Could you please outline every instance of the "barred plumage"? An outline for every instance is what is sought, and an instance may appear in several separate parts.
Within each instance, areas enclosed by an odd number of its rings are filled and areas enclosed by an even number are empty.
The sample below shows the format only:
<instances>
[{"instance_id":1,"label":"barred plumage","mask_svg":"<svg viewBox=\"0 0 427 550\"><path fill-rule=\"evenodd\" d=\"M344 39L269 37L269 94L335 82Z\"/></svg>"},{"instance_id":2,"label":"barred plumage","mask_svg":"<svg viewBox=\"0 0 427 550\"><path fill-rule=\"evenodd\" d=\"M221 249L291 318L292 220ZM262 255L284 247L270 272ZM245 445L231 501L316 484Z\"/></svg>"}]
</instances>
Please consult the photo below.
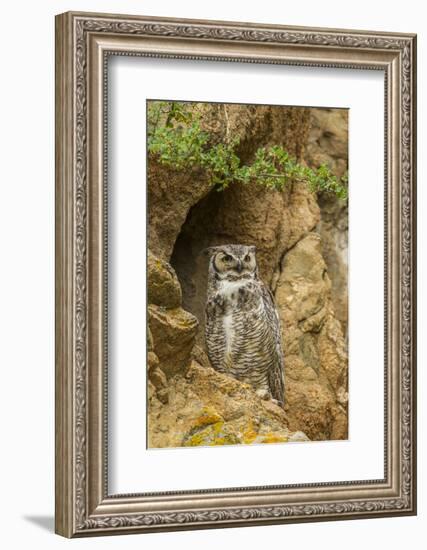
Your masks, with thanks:
<instances>
[{"instance_id":1,"label":"barred plumage","mask_svg":"<svg viewBox=\"0 0 427 550\"><path fill-rule=\"evenodd\" d=\"M284 371L280 322L272 294L259 278L255 254L255 247L242 245L225 245L208 249L211 254L208 278L208 291L206 309L206 339L208 354L212 365L216 370L230 375L253 386L260 396L273 399L283 406L284 402Z\"/></svg>"}]
</instances>

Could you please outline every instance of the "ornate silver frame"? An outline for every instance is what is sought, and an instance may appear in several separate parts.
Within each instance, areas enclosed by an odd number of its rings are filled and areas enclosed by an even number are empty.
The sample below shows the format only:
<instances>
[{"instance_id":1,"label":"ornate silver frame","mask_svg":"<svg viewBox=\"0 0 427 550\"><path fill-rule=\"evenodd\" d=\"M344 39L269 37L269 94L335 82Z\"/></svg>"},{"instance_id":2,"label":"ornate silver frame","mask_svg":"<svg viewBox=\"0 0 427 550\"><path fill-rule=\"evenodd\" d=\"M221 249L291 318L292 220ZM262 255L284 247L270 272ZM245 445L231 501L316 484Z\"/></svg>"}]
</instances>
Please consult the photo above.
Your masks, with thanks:
<instances>
[{"instance_id":1,"label":"ornate silver frame","mask_svg":"<svg viewBox=\"0 0 427 550\"><path fill-rule=\"evenodd\" d=\"M415 179L416 35L339 30L83 13L66 13L56 17L56 439L56 532L66 537L312 521L416 514L416 371L415 294L416 288ZM386 378L385 479L290 486L132 495L108 495L106 479L106 394L105 297L104 273L106 257L105 247L106 61L108 55L133 55L250 62L296 64L302 66L360 68L385 71L386 250Z\"/></svg>"}]
</instances>

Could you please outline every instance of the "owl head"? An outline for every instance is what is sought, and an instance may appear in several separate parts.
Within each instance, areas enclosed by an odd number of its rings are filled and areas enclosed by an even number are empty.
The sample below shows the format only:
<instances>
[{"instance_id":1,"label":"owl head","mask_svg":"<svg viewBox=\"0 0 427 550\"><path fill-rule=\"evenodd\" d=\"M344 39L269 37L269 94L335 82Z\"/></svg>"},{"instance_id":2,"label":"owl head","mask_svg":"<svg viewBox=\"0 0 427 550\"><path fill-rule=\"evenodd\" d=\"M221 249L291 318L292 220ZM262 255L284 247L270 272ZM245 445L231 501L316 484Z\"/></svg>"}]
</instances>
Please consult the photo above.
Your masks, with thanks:
<instances>
[{"instance_id":1,"label":"owl head","mask_svg":"<svg viewBox=\"0 0 427 550\"><path fill-rule=\"evenodd\" d=\"M251 278L257 276L256 250L256 246L251 246L236 244L229 244L225 245L206 248L206 253L210 255L210 270L213 271L217 278L222 279L227 279L236 280L242 278Z\"/></svg>"}]
</instances>

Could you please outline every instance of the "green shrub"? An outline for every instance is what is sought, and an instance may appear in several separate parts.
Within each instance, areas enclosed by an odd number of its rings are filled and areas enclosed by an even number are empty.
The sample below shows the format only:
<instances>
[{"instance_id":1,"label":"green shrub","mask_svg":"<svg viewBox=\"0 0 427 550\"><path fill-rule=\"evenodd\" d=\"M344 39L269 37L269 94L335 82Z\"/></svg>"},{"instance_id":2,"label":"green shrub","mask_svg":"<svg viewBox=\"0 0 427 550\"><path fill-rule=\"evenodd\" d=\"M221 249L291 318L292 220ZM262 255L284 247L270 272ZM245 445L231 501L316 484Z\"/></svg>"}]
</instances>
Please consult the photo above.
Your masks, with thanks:
<instances>
[{"instance_id":1,"label":"green shrub","mask_svg":"<svg viewBox=\"0 0 427 550\"><path fill-rule=\"evenodd\" d=\"M236 151L239 141L236 137L225 143L212 144L211 136L201 128L200 120L191 103L152 101L148 107L148 152L157 158L160 163L176 169L184 169L190 167L200 167L206 170L219 192L235 181L245 183L254 182L275 190L282 191L288 182L298 182L306 184L311 192L330 192L345 200L348 196L347 185L347 174L340 179L333 174L327 165L323 164L316 169L312 169L299 163L279 145L257 149L252 164L242 165Z\"/></svg>"}]
</instances>

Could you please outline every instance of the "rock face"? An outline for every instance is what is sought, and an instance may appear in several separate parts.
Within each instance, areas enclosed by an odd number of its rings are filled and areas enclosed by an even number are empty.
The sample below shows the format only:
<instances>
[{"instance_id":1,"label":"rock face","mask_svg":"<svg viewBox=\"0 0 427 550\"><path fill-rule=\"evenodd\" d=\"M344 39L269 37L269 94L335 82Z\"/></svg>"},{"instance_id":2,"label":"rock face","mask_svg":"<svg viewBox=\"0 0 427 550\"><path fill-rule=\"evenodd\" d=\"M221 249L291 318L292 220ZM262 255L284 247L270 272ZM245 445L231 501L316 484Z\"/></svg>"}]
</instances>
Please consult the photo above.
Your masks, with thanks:
<instances>
[{"instance_id":1,"label":"rock face","mask_svg":"<svg viewBox=\"0 0 427 550\"><path fill-rule=\"evenodd\" d=\"M206 247L220 244L235 243L250 244L257 246L257 260L261 277L273 290L277 281L281 259L286 250L294 245L304 235L315 227L320 219L320 212L314 196L303 185L296 185L282 193L274 192L256 184L241 185L237 183L222 192L213 191L192 208L177 240L171 262L177 273L182 285L184 307L195 314L201 324L198 342L202 345L206 296L208 261L203 251Z\"/></svg>"},{"instance_id":2,"label":"rock face","mask_svg":"<svg viewBox=\"0 0 427 550\"><path fill-rule=\"evenodd\" d=\"M160 361L162 368L166 374L171 375L183 371L186 367L191 354L198 325L197 319L190 313L181 308L176 308L167 310L163 308L150 304L148 308L149 318L149 325L154 341L154 350Z\"/></svg>"},{"instance_id":3,"label":"rock face","mask_svg":"<svg viewBox=\"0 0 427 550\"><path fill-rule=\"evenodd\" d=\"M148 275L147 275L149 283L148 290L148 299L149 303L162 307L169 308L177 308L181 306L182 302L182 294L181 287L175 272L168 263L154 256L149 249L148 253L147 264Z\"/></svg>"},{"instance_id":4,"label":"rock face","mask_svg":"<svg viewBox=\"0 0 427 550\"><path fill-rule=\"evenodd\" d=\"M347 215L346 204L333 197L317 198L301 183L290 184L283 192L272 191L256 184L232 184L223 192L214 191L206 175L200 172L175 172L151 159L149 163L149 253L148 262L149 340L148 370L149 386L149 445L153 447L278 442L301 440L346 439L347 435L347 354L344 332L347 322L346 242ZM282 324L286 380L285 411L268 401L261 401L248 386L212 370L206 357L204 338L204 308L206 299L207 259L202 250L208 246L227 243L255 244L261 277L274 293ZM239 154L242 160L248 161L259 146L280 144L302 161L318 166L323 161L315 156L325 150L337 156L336 168L347 153L343 146L346 118L332 110L332 119L324 109L311 109L239 106L200 106L204 126L218 140L226 140L228 134L240 136ZM331 137L331 123L338 127Z\"/></svg>"},{"instance_id":5,"label":"rock face","mask_svg":"<svg viewBox=\"0 0 427 550\"><path fill-rule=\"evenodd\" d=\"M346 393L347 389L347 356L340 323L335 317L330 294L331 284L327 271L327 267L322 255L321 240L317 233L311 232L297 243L284 257L275 295L281 318L285 353L285 370L287 378L286 403L290 428L303 430L311 439L343 439L347 437Z\"/></svg>"},{"instance_id":6,"label":"rock face","mask_svg":"<svg viewBox=\"0 0 427 550\"><path fill-rule=\"evenodd\" d=\"M163 389L167 387L165 375L170 376L180 372L185 372L190 359L198 326L198 321L193 315L181 307L181 290L175 273L169 264L149 253L148 258L148 297L149 301L148 312L148 365L149 379L157 389Z\"/></svg>"},{"instance_id":7,"label":"rock face","mask_svg":"<svg viewBox=\"0 0 427 550\"><path fill-rule=\"evenodd\" d=\"M272 402L261 400L248 385L215 371L210 366L201 366L197 361L192 361L185 375L172 377L168 383L169 392L167 404L163 404L153 390L149 391L149 447L205 446L237 444L280 443L291 441L305 441L309 439L302 433L289 429L286 413Z\"/></svg>"},{"instance_id":8,"label":"rock face","mask_svg":"<svg viewBox=\"0 0 427 550\"><path fill-rule=\"evenodd\" d=\"M330 194L319 194L318 201L321 213L321 221L319 229L322 240L322 251L332 283L331 292L336 316L341 324L345 336L347 334L348 314L348 201L343 201ZM311 109L310 116L311 124L304 158L310 166L318 166L323 163L328 165L339 178L348 170L348 109Z\"/></svg>"},{"instance_id":9,"label":"rock face","mask_svg":"<svg viewBox=\"0 0 427 550\"><path fill-rule=\"evenodd\" d=\"M159 258L168 260L171 256L176 239L186 219L189 209L200 201L212 187L204 172L195 170L183 171L176 171L154 162L148 162L148 169L148 229L149 249Z\"/></svg>"}]
</instances>

